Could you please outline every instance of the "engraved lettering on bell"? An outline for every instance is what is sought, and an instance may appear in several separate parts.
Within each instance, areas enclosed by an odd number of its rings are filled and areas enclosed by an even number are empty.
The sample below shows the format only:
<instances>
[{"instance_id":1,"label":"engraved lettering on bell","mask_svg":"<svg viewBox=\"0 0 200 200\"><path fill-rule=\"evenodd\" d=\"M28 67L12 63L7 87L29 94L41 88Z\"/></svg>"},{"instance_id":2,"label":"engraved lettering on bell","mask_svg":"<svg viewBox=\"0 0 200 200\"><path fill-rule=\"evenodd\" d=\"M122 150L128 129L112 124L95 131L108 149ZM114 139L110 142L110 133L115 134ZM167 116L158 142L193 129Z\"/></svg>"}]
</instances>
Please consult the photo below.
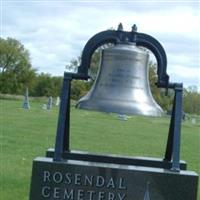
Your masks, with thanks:
<instances>
[{"instance_id":1,"label":"engraved lettering on bell","mask_svg":"<svg viewBox=\"0 0 200 200\"><path fill-rule=\"evenodd\" d=\"M96 79L90 91L83 97L77 102L77 107L83 109L95 110L105 112L112 112L122 114L140 115L155 116L161 116L163 113L163 111L159 105L155 101L152 96L149 84L148 69L149 54L146 50L138 47L132 43L128 43L124 44L116 44L115 46L102 50L101 62L98 74Z\"/></svg>"}]
</instances>

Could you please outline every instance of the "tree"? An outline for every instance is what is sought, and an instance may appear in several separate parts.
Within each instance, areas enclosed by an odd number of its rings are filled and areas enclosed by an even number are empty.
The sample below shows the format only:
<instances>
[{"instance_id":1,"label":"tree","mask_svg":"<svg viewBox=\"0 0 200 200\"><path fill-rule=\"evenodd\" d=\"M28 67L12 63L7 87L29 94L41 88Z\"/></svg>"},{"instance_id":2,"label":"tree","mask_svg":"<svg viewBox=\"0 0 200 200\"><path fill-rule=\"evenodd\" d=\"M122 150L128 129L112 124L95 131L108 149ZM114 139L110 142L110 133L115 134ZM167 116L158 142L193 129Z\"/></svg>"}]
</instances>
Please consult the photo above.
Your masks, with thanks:
<instances>
[{"instance_id":1,"label":"tree","mask_svg":"<svg viewBox=\"0 0 200 200\"><path fill-rule=\"evenodd\" d=\"M75 100L77 100L81 97L85 95L89 90L93 83L96 78L99 67L100 62L100 58L101 52L99 48L98 50L96 50L92 56L91 60L91 64L89 70L88 70L90 78L89 81L84 81L76 80L72 81L71 92L71 98ZM67 71L72 72L77 72L81 61L81 57L79 56L78 58L74 59L72 59L70 63L67 65L66 66Z\"/></svg>"},{"instance_id":2,"label":"tree","mask_svg":"<svg viewBox=\"0 0 200 200\"><path fill-rule=\"evenodd\" d=\"M60 95L61 88L62 82L62 77L53 77L49 74L42 73L36 76L35 82L34 89L32 93L29 93L33 96L51 96L55 97Z\"/></svg>"},{"instance_id":3,"label":"tree","mask_svg":"<svg viewBox=\"0 0 200 200\"><path fill-rule=\"evenodd\" d=\"M36 75L36 70L32 68L30 60L29 52L28 51L20 42L15 39L9 38L6 39L0 38L0 92L4 93L19 94L23 93L25 88L26 87L27 87L31 88Z\"/></svg>"},{"instance_id":4,"label":"tree","mask_svg":"<svg viewBox=\"0 0 200 200\"><path fill-rule=\"evenodd\" d=\"M72 59L69 64L68 63L65 67L69 73L70 72L76 73L78 70L79 65L80 65L81 58L79 55L76 59Z\"/></svg>"},{"instance_id":5,"label":"tree","mask_svg":"<svg viewBox=\"0 0 200 200\"><path fill-rule=\"evenodd\" d=\"M185 89L184 88L183 99L183 108L184 112L192 114L198 114L199 116L200 112L200 92L199 94L198 90L196 86L192 86Z\"/></svg>"},{"instance_id":6,"label":"tree","mask_svg":"<svg viewBox=\"0 0 200 200\"><path fill-rule=\"evenodd\" d=\"M77 80L73 80L71 86L71 97L72 99L77 100L81 97L85 95L88 91L90 87L90 83L86 81Z\"/></svg>"},{"instance_id":7,"label":"tree","mask_svg":"<svg viewBox=\"0 0 200 200\"><path fill-rule=\"evenodd\" d=\"M172 109L172 107L173 95L174 95L172 90L168 90L168 94L166 96L166 92L165 89L158 88L155 83L157 82L157 71L156 73L157 68L156 64L152 62L150 62L149 65L149 79L151 91L153 96L156 101L163 109L167 111Z\"/></svg>"},{"instance_id":8,"label":"tree","mask_svg":"<svg viewBox=\"0 0 200 200\"><path fill-rule=\"evenodd\" d=\"M88 70L89 74L89 75L93 81L96 77L99 66L101 53L101 48L98 49L93 53L91 60L91 64ZM67 71L72 72L77 72L78 70L79 65L80 67L81 61L81 56L78 56L76 59L72 59L69 64L68 64L65 66L67 70Z\"/></svg>"}]
</instances>

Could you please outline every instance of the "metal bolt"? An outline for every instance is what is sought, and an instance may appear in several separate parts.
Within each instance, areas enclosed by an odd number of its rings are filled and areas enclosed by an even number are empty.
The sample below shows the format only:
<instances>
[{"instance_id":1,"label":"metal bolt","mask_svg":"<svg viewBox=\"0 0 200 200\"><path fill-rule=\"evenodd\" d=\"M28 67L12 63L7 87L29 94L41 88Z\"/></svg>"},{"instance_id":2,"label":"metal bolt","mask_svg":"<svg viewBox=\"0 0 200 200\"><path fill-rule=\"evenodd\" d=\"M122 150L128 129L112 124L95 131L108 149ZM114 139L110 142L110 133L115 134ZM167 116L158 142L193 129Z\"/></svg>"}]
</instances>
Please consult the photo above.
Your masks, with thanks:
<instances>
[{"instance_id":1,"label":"metal bolt","mask_svg":"<svg viewBox=\"0 0 200 200\"><path fill-rule=\"evenodd\" d=\"M118 26L118 30L117 28L118 31L123 31L123 26L121 22Z\"/></svg>"},{"instance_id":2,"label":"metal bolt","mask_svg":"<svg viewBox=\"0 0 200 200\"><path fill-rule=\"evenodd\" d=\"M132 27L132 32L137 32L137 27L135 23Z\"/></svg>"}]
</instances>

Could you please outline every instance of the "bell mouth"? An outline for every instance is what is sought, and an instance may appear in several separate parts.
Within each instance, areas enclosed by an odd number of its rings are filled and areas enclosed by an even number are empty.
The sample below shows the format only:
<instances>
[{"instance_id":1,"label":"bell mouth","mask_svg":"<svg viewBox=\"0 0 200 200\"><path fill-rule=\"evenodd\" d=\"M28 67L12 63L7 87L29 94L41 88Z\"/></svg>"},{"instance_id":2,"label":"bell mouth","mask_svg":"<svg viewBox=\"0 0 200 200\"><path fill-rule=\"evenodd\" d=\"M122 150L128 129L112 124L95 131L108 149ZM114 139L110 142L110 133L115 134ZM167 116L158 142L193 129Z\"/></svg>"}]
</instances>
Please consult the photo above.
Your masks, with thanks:
<instances>
[{"instance_id":1,"label":"bell mouth","mask_svg":"<svg viewBox=\"0 0 200 200\"><path fill-rule=\"evenodd\" d=\"M164 115L164 113L161 107L155 103L153 101L152 104L141 102L143 103L138 102L128 101L118 101L111 100L113 101L108 100L96 99L86 99L83 97L84 98L80 99L76 105L76 108L89 110L93 110L108 113L126 114L129 115L140 115L145 116L160 117Z\"/></svg>"}]
</instances>

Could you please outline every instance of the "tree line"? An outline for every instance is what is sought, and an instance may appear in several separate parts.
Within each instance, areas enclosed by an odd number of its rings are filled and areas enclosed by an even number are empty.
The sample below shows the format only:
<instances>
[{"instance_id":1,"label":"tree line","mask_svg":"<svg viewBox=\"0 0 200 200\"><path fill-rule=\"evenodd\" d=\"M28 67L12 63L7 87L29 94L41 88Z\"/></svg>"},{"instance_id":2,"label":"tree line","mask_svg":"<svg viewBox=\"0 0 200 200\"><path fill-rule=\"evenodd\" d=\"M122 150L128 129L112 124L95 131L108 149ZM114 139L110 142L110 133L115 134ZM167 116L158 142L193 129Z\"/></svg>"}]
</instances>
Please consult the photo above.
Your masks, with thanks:
<instances>
[{"instance_id":1,"label":"tree line","mask_svg":"<svg viewBox=\"0 0 200 200\"><path fill-rule=\"evenodd\" d=\"M24 94L26 87L29 87L29 96L50 96L54 97L59 96L61 91L62 85L62 81L63 77L56 76L52 76L47 73L37 73L37 70L33 68L31 64L29 51L17 40L12 38L8 38L6 39L0 38L0 93L7 94L15 94L20 95ZM85 81L77 80L72 81L71 90L71 99L78 100L82 96L88 92L94 82L96 78L99 67L99 63L100 59L101 49L99 49L92 55L91 65L89 70L89 74L91 78L89 81ZM156 80L156 64L150 62L149 67L149 80L152 93L155 99L161 106L165 110L169 110L171 109L174 93L170 89L167 96L165 94L165 90L157 88L155 84ZM200 93L198 92L197 87L193 86L186 89L184 89L183 102L183 108L184 112L189 113L196 114L200 114ZM66 69L70 71L77 71L78 67L80 63L80 57L72 60L70 64L66 65Z\"/></svg>"},{"instance_id":2,"label":"tree line","mask_svg":"<svg viewBox=\"0 0 200 200\"><path fill-rule=\"evenodd\" d=\"M32 96L58 96L60 93L60 89L62 81L62 77L55 77L44 73L38 74L36 70L32 66L30 60L30 56L29 52L18 40L11 38L4 39L0 37L0 93L7 94L15 94L20 95L24 94L25 88L28 87L29 89L29 94Z\"/></svg>"}]
</instances>

